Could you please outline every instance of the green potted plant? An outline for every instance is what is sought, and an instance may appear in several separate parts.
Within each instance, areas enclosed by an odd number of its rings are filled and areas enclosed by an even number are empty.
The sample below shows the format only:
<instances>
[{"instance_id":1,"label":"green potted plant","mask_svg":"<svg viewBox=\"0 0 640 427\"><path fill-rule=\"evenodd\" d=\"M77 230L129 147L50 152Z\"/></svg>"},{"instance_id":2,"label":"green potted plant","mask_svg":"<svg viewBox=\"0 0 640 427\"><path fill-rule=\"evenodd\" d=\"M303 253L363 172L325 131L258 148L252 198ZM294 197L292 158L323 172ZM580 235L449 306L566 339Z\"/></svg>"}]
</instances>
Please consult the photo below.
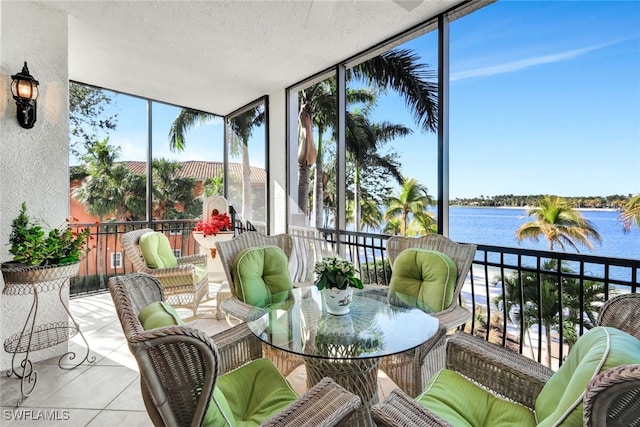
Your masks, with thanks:
<instances>
[{"instance_id":1,"label":"green potted plant","mask_svg":"<svg viewBox=\"0 0 640 427\"><path fill-rule=\"evenodd\" d=\"M52 229L46 232L39 222L30 218L27 213L26 203L23 201L19 214L12 222L12 230L9 238L10 252L13 256L13 260L2 264L2 271L7 281L7 273L15 273L41 267L77 264L82 256L88 252L90 248L87 243L90 238L90 229L86 228L78 232L68 227ZM15 280L15 274L10 279Z\"/></svg>"},{"instance_id":2,"label":"green potted plant","mask_svg":"<svg viewBox=\"0 0 640 427\"><path fill-rule=\"evenodd\" d=\"M323 293L327 307L327 312L336 315L342 315L349 313L349 305L351 302L354 288L361 289L365 288L362 282L357 276L357 271L353 263L343 259L335 257L325 257L322 261L315 264L314 272L316 275L315 286Z\"/></svg>"}]
</instances>

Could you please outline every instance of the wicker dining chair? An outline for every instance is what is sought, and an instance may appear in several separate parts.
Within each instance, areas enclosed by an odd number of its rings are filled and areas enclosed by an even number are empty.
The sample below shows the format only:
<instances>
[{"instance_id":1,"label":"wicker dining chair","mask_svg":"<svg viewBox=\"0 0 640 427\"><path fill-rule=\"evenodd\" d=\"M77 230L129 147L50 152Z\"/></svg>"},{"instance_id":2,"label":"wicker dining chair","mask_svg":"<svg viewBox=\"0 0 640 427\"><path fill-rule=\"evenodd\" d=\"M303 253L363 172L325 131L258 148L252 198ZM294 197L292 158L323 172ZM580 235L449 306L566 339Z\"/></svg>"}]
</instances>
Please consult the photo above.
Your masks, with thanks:
<instances>
[{"instance_id":1,"label":"wicker dining chair","mask_svg":"<svg viewBox=\"0 0 640 427\"><path fill-rule=\"evenodd\" d=\"M135 272L147 273L157 278L162 285L168 303L175 307L183 307L191 309L195 317L199 304L203 298L209 299L209 288L207 270L207 256L202 254L176 257L178 265L174 267L162 268L152 268L147 265L139 245L140 238L147 233L156 233L153 229L145 228L124 233L121 238L121 243L125 256L131 263Z\"/></svg>"},{"instance_id":2,"label":"wicker dining chair","mask_svg":"<svg viewBox=\"0 0 640 427\"><path fill-rule=\"evenodd\" d=\"M458 424L462 416L465 425L483 425L477 414L486 411L484 425L534 425L541 420L546 425L625 426L640 424L640 341L623 331L607 327L599 327L591 330L580 338L570 353L566 363L556 372L520 354L458 330L447 342L446 371L441 371L416 399L396 388L380 403L372 407L372 414L378 426L397 427L449 426ZM580 349L576 348L587 334L591 335ZM602 351L601 355L596 355L595 351Z\"/></svg>"},{"instance_id":3,"label":"wicker dining chair","mask_svg":"<svg viewBox=\"0 0 640 427\"><path fill-rule=\"evenodd\" d=\"M392 270L392 278L394 273L394 262L403 251L410 249L426 249L440 252L445 254L455 263L457 272L454 292L451 305L441 311L430 314L439 319L441 325L447 330L460 326L471 317L471 312L466 308L458 304L460 293L474 258L476 250L476 245L470 244L459 244L444 236L436 234L431 234L419 237L391 236L387 242L387 252ZM440 340L436 343L428 342L423 345L424 349L420 348L383 358L380 364L380 369L386 373L403 391L414 397L422 390L427 380L435 373L444 367L446 336L434 338Z\"/></svg>"},{"instance_id":4,"label":"wicker dining chair","mask_svg":"<svg viewBox=\"0 0 640 427\"><path fill-rule=\"evenodd\" d=\"M243 323L210 337L199 330L180 323L144 329L140 319L146 316L147 321L158 321L157 317L152 319L144 313L164 299L163 288L155 277L142 273L135 273L125 276L114 276L109 281L109 290L130 350L138 363L143 401L153 424L157 426L214 426L235 425L239 421L242 425L283 426L326 426L343 425L351 414L362 405L360 398L344 389L328 377L301 396L297 396L286 381L269 362L262 358L260 342ZM250 378L252 385L242 385ZM258 370L258 375L250 375L254 370ZM164 311L153 314L163 316Z\"/></svg>"},{"instance_id":5,"label":"wicker dining chair","mask_svg":"<svg viewBox=\"0 0 640 427\"><path fill-rule=\"evenodd\" d=\"M253 231L247 231L228 241L218 241L216 245L232 296L221 302L220 308L225 314L229 323L231 324L230 317L245 322L253 306L242 301L236 293L236 288L232 271L235 258L239 253L245 249L264 246L276 246L282 249L288 260L291 256L293 245L292 237L287 234L267 235ZM304 363L302 357L272 347L264 343L263 352L278 368L285 376Z\"/></svg>"},{"instance_id":6,"label":"wicker dining chair","mask_svg":"<svg viewBox=\"0 0 640 427\"><path fill-rule=\"evenodd\" d=\"M640 339L640 294L636 293L634 294L623 294L615 296L605 302L599 312L596 324L598 326L610 326L624 331Z\"/></svg>"}]
</instances>

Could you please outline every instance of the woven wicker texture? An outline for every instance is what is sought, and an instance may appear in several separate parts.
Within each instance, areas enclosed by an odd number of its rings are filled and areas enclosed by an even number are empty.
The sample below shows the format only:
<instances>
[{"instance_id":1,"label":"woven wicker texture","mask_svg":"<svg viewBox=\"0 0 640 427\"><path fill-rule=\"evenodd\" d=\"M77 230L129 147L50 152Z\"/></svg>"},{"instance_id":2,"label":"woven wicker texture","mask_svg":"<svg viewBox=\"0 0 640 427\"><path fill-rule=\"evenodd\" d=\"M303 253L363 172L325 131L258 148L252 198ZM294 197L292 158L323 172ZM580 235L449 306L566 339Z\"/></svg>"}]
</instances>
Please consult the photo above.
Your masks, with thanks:
<instances>
[{"instance_id":1,"label":"woven wicker texture","mask_svg":"<svg viewBox=\"0 0 640 427\"><path fill-rule=\"evenodd\" d=\"M235 290L232 273L233 263L237 254L244 249L254 247L269 245L278 246L285 252L287 259L291 257L293 242L290 236L286 234L281 234L270 236L265 235L258 232L250 231L242 233L230 241L215 242L232 295L232 297L228 298L221 302L219 309L227 315L245 322L252 307L252 306L238 299ZM264 354L273 362L283 375L288 375L297 367L303 364L302 357L289 353L264 345L263 350Z\"/></svg>"},{"instance_id":2,"label":"woven wicker texture","mask_svg":"<svg viewBox=\"0 0 640 427\"><path fill-rule=\"evenodd\" d=\"M393 272L393 262L401 252L407 249L414 248L434 250L444 253L452 259L456 265L457 271L456 285L451 306L440 312L432 313L446 330L458 327L468 320L472 316L469 310L457 304L461 290L474 258L477 246L470 244L459 244L441 235L429 234L418 238L412 237L393 236L387 240L387 251ZM444 367L446 337L437 335L417 349L384 358L380 364L380 368L404 391L412 397L417 396L431 376Z\"/></svg>"},{"instance_id":3,"label":"woven wicker texture","mask_svg":"<svg viewBox=\"0 0 640 427\"><path fill-rule=\"evenodd\" d=\"M371 411L377 426L382 427L429 427L433 426L440 427L451 427L451 425L434 414L423 408L406 394L398 389L392 391L383 403L373 406Z\"/></svg>"},{"instance_id":4,"label":"woven wicker texture","mask_svg":"<svg viewBox=\"0 0 640 427\"><path fill-rule=\"evenodd\" d=\"M597 322L597 326L607 326L616 328L624 331L640 339L640 294L622 294L614 297L605 302L600 310Z\"/></svg>"},{"instance_id":5,"label":"woven wicker texture","mask_svg":"<svg viewBox=\"0 0 640 427\"><path fill-rule=\"evenodd\" d=\"M640 365L627 365L602 373L591 382L587 389L584 402L584 424L591 426L609 425L626 426L640 426ZM640 339L640 294L623 294L614 297L605 302L600 311L597 322L597 326L609 326L622 330Z\"/></svg>"},{"instance_id":6,"label":"woven wicker texture","mask_svg":"<svg viewBox=\"0 0 640 427\"><path fill-rule=\"evenodd\" d=\"M210 338L201 331L188 326L173 326L144 331L137 318L141 302L155 298L156 302L162 299L162 287L154 277L141 273L114 277L109 280L109 288L117 314L131 350L139 366L143 399L150 417L155 426L194 426L201 425L212 395L217 375L228 372L262 356L260 343L243 323ZM271 420L267 420L263 425L276 426L331 426L338 425L361 406L360 399L327 378L311 389ZM251 390L237 390L239 394Z\"/></svg>"},{"instance_id":7,"label":"woven wicker texture","mask_svg":"<svg viewBox=\"0 0 640 427\"><path fill-rule=\"evenodd\" d=\"M521 355L459 331L447 341L446 355L447 368L457 372L489 390L495 394L528 407L533 410L536 397L553 373L550 369ZM640 426L640 365L625 365L603 372L594 378L587 388L584 398L584 425L595 426ZM385 401L372 407L372 414L379 426L415 426L448 425L434 414L420 405L403 391L396 388Z\"/></svg>"},{"instance_id":8,"label":"woven wicker texture","mask_svg":"<svg viewBox=\"0 0 640 427\"><path fill-rule=\"evenodd\" d=\"M287 231L293 240L293 250L290 262L290 269L294 286L308 285L313 284L315 278L313 273L316 262L320 262L324 257L332 257L336 256L334 244L326 240L317 228L312 227L290 226Z\"/></svg>"},{"instance_id":9,"label":"woven wicker texture","mask_svg":"<svg viewBox=\"0 0 640 427\"><path fill-rule=\"evenodd\" d=\"M147 228L128 232L122 235L121 244L126 257L132 265L135 272L147 273L157 278L162 285L167 302L176 307L190 308L195 316L198 307L204 296L208 299L209 288L207 275L197 282L195 265L203 265L206 269L206 255L194 255L177 258L178 263L177 267L153 269L148 267L139 248L139 240L142 235L155 231Z\"/></svg>"}]
</instances>

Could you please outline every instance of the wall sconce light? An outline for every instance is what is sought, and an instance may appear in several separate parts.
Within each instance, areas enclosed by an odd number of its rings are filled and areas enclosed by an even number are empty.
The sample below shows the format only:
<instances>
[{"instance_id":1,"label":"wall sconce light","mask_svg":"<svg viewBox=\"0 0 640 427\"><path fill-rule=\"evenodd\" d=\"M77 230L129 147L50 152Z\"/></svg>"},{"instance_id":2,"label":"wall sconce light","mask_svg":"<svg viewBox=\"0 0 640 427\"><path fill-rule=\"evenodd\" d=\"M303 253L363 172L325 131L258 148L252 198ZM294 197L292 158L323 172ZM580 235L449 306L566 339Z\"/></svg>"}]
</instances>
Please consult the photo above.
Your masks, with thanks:
<instances>
[{"instance_id":1,"label":"wall sconce light","mask_svg":"<svg viewBox=\"0 0 640 427\"><path fill-rule=\"evenodd\" d=\"M17 120L21 127L28 129L33 127L36 120L36 99L38 96L38 88L39 82L32 77L29 73L26 60L21 72L11 76L12 79L11 90L13 97L16 101L17 109Z\"/></svg>"}]
</instances>

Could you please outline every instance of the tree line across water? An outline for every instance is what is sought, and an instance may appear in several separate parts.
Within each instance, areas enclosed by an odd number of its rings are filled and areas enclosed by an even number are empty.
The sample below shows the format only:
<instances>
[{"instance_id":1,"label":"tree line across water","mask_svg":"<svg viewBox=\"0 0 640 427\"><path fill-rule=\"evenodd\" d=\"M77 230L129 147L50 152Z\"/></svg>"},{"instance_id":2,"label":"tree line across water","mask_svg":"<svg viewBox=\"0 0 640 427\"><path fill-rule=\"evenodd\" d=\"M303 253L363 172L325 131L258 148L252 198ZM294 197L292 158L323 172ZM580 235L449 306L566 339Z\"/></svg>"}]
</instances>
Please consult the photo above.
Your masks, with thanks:
<instances>
[{"instance_id":1,"label":"tree line across water","mask_svg":"<svg viewBox=\"0 0 640 427\"><path fill-rule=\"evenodd\" d=\"M481 195L473 198L455 198L449 203L453 206L472 206L495 207L526 207L537 206L544 195L520 195L506 194L508 195L485 196ZM617 194L606 196L568 196L563 198L570 206L576 209L604 208L611 209L622 210L634 195L623 195Z\"/></svg>"}]
</instances>

